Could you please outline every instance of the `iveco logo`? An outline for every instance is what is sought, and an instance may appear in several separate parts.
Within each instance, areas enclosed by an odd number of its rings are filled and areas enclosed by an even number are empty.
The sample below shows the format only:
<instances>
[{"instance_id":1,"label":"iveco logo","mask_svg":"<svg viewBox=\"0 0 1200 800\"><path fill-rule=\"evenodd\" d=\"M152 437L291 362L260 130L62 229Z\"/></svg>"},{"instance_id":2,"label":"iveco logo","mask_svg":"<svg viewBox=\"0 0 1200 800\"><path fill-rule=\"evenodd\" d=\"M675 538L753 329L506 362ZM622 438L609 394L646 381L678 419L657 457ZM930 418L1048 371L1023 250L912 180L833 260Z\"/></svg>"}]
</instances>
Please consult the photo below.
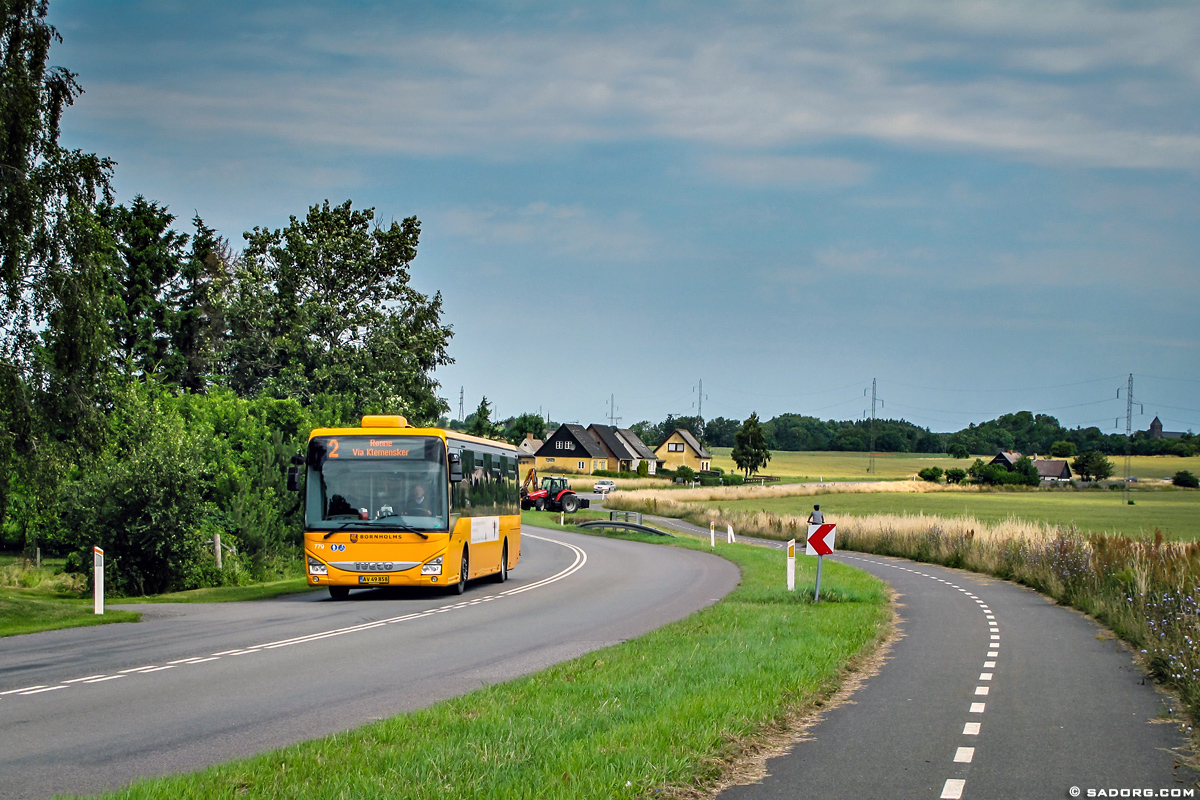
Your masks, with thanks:
<instances>
[{"instance_id":1,"label":"iveco logo","mask_svg":"<svg viewBox=\"0 0 1200 800\"><path fill-rule=\"evenodd\" d=\"M355 567L356 571L365 572L373 572L392 571L393 567L393 562L355 562Z\"/></svg>"}]
</instances>

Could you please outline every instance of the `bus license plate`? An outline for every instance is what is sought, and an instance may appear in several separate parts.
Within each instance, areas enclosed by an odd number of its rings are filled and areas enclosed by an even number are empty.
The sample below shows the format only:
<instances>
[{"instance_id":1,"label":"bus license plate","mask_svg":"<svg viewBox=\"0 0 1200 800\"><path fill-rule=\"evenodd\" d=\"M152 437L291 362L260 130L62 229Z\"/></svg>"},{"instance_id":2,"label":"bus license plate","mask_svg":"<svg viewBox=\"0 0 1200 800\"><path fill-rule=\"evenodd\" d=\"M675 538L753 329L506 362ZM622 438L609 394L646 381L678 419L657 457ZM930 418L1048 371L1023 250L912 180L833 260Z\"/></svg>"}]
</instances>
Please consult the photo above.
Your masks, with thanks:
<instances>
[{"instance_id":1,"label":"bus license plate","mask_svg":"<svg viewBox=\"0 0 1200 800\"><path fill-rule=\"evenodd\" d=\"M370 576L359 576L359 584L388 584L391 576L385 575L372 575Z\"/></svg>"}]
</instances>

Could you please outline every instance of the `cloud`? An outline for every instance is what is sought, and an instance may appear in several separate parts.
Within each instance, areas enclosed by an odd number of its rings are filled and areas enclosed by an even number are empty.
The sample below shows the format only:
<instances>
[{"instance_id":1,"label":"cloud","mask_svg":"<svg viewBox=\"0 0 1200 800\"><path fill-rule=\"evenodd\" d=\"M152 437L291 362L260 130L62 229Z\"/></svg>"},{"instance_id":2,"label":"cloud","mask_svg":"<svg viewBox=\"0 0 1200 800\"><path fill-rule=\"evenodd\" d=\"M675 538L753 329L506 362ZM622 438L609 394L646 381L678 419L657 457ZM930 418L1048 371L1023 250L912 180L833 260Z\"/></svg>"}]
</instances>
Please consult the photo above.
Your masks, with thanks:
<instances>
[{"instance_id":1,"label":"cloud","mask_svg":"<svg viewBox=\"0 0 1200 800\"><path fill-rule=\"evenodd\" d=\"M553 205L541 200L519 207L491 206L481 207L459 206L427 215L444 236L464 238L484 245L529 248L539 256L603 261L610 264L645 261L656 251L655 239L635 213L604 214L575 205Z\"/></svg>"},{"instance_id":2,"label":"cloud","mask_svg":"<svg viewBox=\"0 0 1200 800\"><path fill-rule=\"evenodd\" d=\"M586 25L533 19L496 30L420 26L378 15L322 15L318 9L276 20L277 34L222 43L181 41L174 55L198 67L180 76L144 68L120 83L89 84L89 114L131 127L169 129L176 133L266 137L305 146L424 156L469 153L480 159L529 158L547 146L653 138L715 146L725 153L705 163L720 175L760 183L852 185L865 179L865 169L853 162L762 154L850 137L906 147L984 151L1027 162L1135 168L1195 168L1200 166L1200 136L1196 132L1200 29L1193 7L1123 10L1075 2L1031 2L801 4L786 12L750 3L739 12L698 14L687 22L651 9L637 27L623 27L619 11L598 22L594 11ZM1158 91L1149 94L1128 87L1151 81Z\"/></svg>"},{"instance_id":3,"label":"cloud","mask_svg":"<svg viewBox=\"0 0 1200 800\"><path fill-rule=\"evenodd\" d=\"M872 169L868 164L844 158L819 158L767 155L749 155L739 156L724 155L707 158L705 163L709 170L731 182L752 186L780 186L810 188L839 188L863 184L870 176Z\"/></svg>"}]
</instances>

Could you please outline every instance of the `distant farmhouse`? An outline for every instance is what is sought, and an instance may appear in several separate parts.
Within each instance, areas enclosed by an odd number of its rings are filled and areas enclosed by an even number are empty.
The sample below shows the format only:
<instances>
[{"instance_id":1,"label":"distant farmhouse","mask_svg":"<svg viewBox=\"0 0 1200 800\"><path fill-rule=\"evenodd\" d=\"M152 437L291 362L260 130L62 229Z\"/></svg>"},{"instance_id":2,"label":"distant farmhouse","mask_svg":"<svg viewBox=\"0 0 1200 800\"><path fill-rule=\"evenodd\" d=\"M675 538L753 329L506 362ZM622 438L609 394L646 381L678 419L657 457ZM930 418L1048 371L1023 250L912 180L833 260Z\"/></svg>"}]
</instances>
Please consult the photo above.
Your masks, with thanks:
<instances>
[{"instance_id":1,"label":"distant farmhouse","mask_svg":"<svg viewBox=\"0 0 1200 800\"><path fill-rule=\"evenodd\" d=\"M535 439L532 433L527 433L525 438L517 447L519 468L522 475L530 468L536 466L536 451L541 448L544 443L541 439Z\"/></svg>"},{"instance_id":2,"label":"distant farmhouse","mask_svg":"<svg viewBox=\"0 0 1200 800\"><path fill-rule=\"evenodd\" d=\"M712 456L696 439L691 432L685 429L679 428L674 431L654 452L669 469L675 469L682 465L697 471L709 471Z\"/></svg>"},{"instance_id":3,"label":"distant farmhouse","mask_svg":"<svg viewBox=\"0 0 1200 800\"><path fill-rule=\"evenodd\" d=\"M567 423L562 425L533 452L532 460L539 471L591 474L599 470L618 472L625 471L636 471L641 461L648 461L648 474L655 474L658 465L653 454L632 431L596 424L584 428L582 425Z\"/></svg>"},{"instance_id":4,"label":"distant farmhouse","mask_svg":"<svg viewBox=\"0 0 1200 800\"><path fill-rule=\"evenodd\" d=\"M1160 419L1156 416L1150 425L1148 433L1150 439L1180 439L1184 436L1184 432L1164 431Z\"/></svg>"},{"instance_id":5,"label":"distant farmhouse","mask_svg":"<svg viewBox=\"0 0 1200 800\"><path fill-rule=\"evenodd\" d=\"M1038 459L1035 454L1032 460L1041 480L1071 480L1072 474L1068 462L1064 460ZM1004 467L1008 471L1013 471L1017 462L1022 456L1020 452L1006 451L999 454L988 463Z\"/></svg>"}]
</instances>

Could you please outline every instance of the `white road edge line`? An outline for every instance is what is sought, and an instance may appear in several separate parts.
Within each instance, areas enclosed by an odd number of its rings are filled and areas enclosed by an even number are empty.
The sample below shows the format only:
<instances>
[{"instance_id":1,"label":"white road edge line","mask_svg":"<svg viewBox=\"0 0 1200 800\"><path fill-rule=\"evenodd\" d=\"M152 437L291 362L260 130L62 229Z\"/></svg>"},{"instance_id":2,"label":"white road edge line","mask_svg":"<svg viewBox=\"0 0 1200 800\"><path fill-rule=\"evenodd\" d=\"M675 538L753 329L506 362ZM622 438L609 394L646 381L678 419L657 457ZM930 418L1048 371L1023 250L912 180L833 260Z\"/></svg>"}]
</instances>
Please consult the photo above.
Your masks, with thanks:
<instances>
[{"instance_id":1,"label":"white road edge line","mask_svg":"<svg viewBox=\"0 0 1200 800\"><path fill-rule=\"evenodd\" d=\"M464 601L423 612L412 613L388 619L308 635L255 646L250 648L221 651L206 657L199 656L171 661L165 666L150 665L122 670L118 674L106 677L97 675L65 681L56 686L38 685L0 692L0 696L11 694L33 694L67 687L71 682L96 683L125 676L131 673L139 674L166 670L180 664L197 664L217 660L221 657L247 654L289 645L314 641L347 633L362 631L450 610L468 607L476 602L486 602L493 599L510 596L551 584L568 577L585 565L588 558L586 551L573 544L524 532L527 537L564 546L573 551L576 557L570 565L558 573L531 584L471 601Z\"/></svg>"}]
</instances>

